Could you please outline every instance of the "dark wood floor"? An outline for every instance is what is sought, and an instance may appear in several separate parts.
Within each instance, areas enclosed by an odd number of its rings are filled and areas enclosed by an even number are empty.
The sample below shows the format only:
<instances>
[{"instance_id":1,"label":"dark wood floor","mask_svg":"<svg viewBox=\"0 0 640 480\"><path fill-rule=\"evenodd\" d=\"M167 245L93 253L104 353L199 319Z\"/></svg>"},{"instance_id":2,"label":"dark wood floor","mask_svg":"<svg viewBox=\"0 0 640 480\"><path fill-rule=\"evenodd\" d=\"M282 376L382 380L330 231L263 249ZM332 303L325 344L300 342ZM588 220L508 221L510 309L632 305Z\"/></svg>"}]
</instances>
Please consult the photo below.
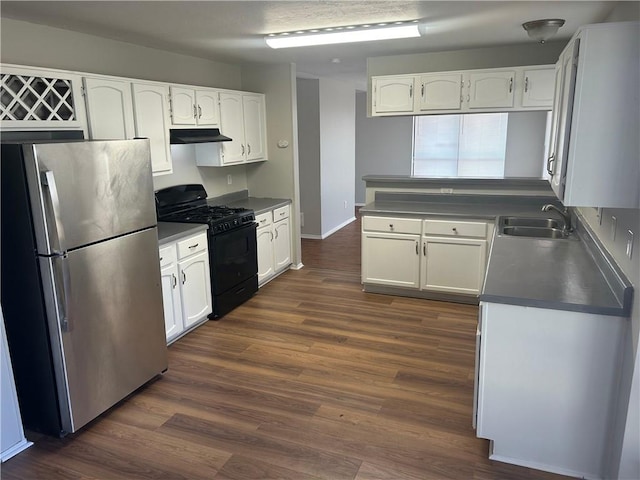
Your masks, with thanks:
<instances>
[{"instance_id":1,"label":"dark wood floor","mask_svg":"<svg viewBox=\"0 0 640 480\"><path fill-rule=\"evenodd\" d=\"M169 347L170 371L80 431L63 439L35 437L36 445L2 465L2 479L207 479L212 480L275 479L421 480L430 479L558 479L562 477L487 460L488 441L475 438L471 425L476 307L363 293L360 286L359 221L324 240L303 240L303 270L287 272L262 288L254 298L217 322L210 321Z\"/></svg>"}]
</instances>

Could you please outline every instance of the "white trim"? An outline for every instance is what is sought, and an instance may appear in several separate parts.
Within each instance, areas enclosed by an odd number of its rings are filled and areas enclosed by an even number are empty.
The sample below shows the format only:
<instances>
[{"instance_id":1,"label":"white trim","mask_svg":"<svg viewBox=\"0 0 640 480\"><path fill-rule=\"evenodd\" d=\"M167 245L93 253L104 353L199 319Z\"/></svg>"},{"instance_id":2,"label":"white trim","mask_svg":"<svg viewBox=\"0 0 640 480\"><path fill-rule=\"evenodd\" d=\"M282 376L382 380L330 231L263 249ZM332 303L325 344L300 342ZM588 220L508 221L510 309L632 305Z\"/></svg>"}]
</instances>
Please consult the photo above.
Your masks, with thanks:
<instances>
[{"instance_id":1,"label":"white trim","mask_svg":"<svg viewBox=\"0 0 640 480\"><path fill-rule=\"evenodd\" d=\"M321 235L301 234L301 238L308 239L324 240L325 239L334 233L335 233L349 224L355 221L356 217L354 216L349 219L331 230Z\"/></svg>"},{"instance_id":2,"label":"white trim","mask_svg":"<svg viewBox=\"0 0 640 480\"><path fill-rule=\"evenodd\" d=\"M292 264L290 267L290 269L295 270L299 270L303 268L304 266L301 262L295 265Z\"/></svg>"},{"instance_id":3,"label":"white trim","mask_svg":"<svg viewBox=\"0 0 640 480\"><path fill-rule=\"evenodd\" d=\"M598 475L591 473L580 472L573 470L537 462L518 459L500 455L494 453L489 456L490 460L516 465L542 471L573 477L585 479L591 479L595 480L600 478Z\"/></svg>"},{"instance_id":4,"label":"white trim","mask_svg":"<svg viewBox=\"0 0 640 480\"><path fill-rule=\"evenodd\" d=\"M355 203L354 205L357 207L362 207L366 205L366 203Z\"/></svg>"},{"instance_id":5,"label":"white trim","mask_svg":"<svg viewBox=\"0 0 640 480\"><path fill-rule=\"evenodd\" d=\"M320 235L308 234L301 234L301 238L306 239L321 240L324 238Z\"/></svg>"},{"instance_id":6,"label":"white trim","mask_svg":"<svg viewBox=\"0 0 640 480\"><path fill-rule=\"evenodd\" d=\"M26 449L33 445L33 442L27 441L26 439L22 439L21 441L9 448L2 452L1 453L1 459L0 457L1 462L4 462Z\"/></svg>"}]
</instances>

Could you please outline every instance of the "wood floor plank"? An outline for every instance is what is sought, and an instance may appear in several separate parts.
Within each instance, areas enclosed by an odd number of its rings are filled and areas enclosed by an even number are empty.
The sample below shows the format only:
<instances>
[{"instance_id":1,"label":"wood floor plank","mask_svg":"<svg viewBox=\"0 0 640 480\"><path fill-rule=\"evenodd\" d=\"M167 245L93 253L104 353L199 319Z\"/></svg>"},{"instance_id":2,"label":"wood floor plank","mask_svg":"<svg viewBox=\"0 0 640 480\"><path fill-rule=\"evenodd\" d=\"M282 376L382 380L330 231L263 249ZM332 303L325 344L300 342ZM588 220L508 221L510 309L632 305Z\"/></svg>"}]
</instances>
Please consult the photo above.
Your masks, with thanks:
<instances>
[{"instance_id":1,"label":"wood floor plank","mask_svg":"<svg viewBox=\"0 0 640 480\"><path fill-rule=\"evenodd\" d=\"M303 270L288 271L261 288L257 295L218 321L207 322L169 346L169 369L163 376L133 394L80 431L61 440L28 433L36 445L2 464L2 480L152 479L282 480L560 480L561 476L488 460L489 441L477 438L471 426L477 306L365 293L360 283L360 218L323 241L302 239Z\"/></svg>"}]
</instances>

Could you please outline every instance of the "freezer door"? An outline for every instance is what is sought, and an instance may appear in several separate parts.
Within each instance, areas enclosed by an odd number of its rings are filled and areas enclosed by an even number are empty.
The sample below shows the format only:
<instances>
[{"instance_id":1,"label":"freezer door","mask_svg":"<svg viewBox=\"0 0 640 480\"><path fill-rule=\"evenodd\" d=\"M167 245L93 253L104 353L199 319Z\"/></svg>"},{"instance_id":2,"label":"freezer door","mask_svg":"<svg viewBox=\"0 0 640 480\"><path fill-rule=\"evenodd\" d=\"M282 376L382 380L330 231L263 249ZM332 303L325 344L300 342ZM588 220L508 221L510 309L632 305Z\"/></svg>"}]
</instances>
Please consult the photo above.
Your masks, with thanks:
<instances>
[{"instance_id":1,"label":"freezer door","mask_svg":"<svg viewBox=\"0 0 640 480\"><path fill-rule=\"evenodd\" d=\"M86 141L66 143L36 144L24 144L23 149L37 241L38 253L46 255L69 250L155 225L156 219L148 140L124 140L120 141Z\"/></svg>"},{"instance_id":2,"label":"freezer door","mask_svg":"<svg viewBox=\"0 0 640 480\"><path fill-rule=\"evenodd\" d=\"M46 283L47 308L61 408L63 429L68 432L74 432L152 378L167 369L167 357L156 227L72 251L65 257L40 257Z\"/></svg>"}]
</instances>

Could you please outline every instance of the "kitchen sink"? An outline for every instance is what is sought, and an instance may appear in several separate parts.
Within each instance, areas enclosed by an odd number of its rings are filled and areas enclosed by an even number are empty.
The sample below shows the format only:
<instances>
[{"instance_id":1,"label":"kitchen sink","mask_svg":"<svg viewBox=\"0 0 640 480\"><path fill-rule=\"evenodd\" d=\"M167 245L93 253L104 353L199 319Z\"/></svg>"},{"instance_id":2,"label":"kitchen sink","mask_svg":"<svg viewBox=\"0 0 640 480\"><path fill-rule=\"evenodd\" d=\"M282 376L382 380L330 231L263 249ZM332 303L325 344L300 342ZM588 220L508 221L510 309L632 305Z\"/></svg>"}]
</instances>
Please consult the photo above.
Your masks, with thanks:
<instances>
[{"instance_id":1,"label":"kitchen sink","mask_svg":"<svg viewBox=\"0 0 640 480\"><path fill-rule=\"evenodd\" d=\"M503 235L515 236L539 238L556 239L564 239L568 238L568 234L557 228L547 227L519 226L504 226L501 231Z\"/></svg>"},{"instance_id":2,"label":"kitchen sink","mask_svg":"<svg viewBox=\"0 0 640 480\"><path fill-rule=\"evenodd\" d=\"M560 227L560 223L558 220L550 218L537 218L517 217L513 217L502 217L501 222L503 226L524 227L551 228L555 229Z\"/></svg>"}]
</instances>

